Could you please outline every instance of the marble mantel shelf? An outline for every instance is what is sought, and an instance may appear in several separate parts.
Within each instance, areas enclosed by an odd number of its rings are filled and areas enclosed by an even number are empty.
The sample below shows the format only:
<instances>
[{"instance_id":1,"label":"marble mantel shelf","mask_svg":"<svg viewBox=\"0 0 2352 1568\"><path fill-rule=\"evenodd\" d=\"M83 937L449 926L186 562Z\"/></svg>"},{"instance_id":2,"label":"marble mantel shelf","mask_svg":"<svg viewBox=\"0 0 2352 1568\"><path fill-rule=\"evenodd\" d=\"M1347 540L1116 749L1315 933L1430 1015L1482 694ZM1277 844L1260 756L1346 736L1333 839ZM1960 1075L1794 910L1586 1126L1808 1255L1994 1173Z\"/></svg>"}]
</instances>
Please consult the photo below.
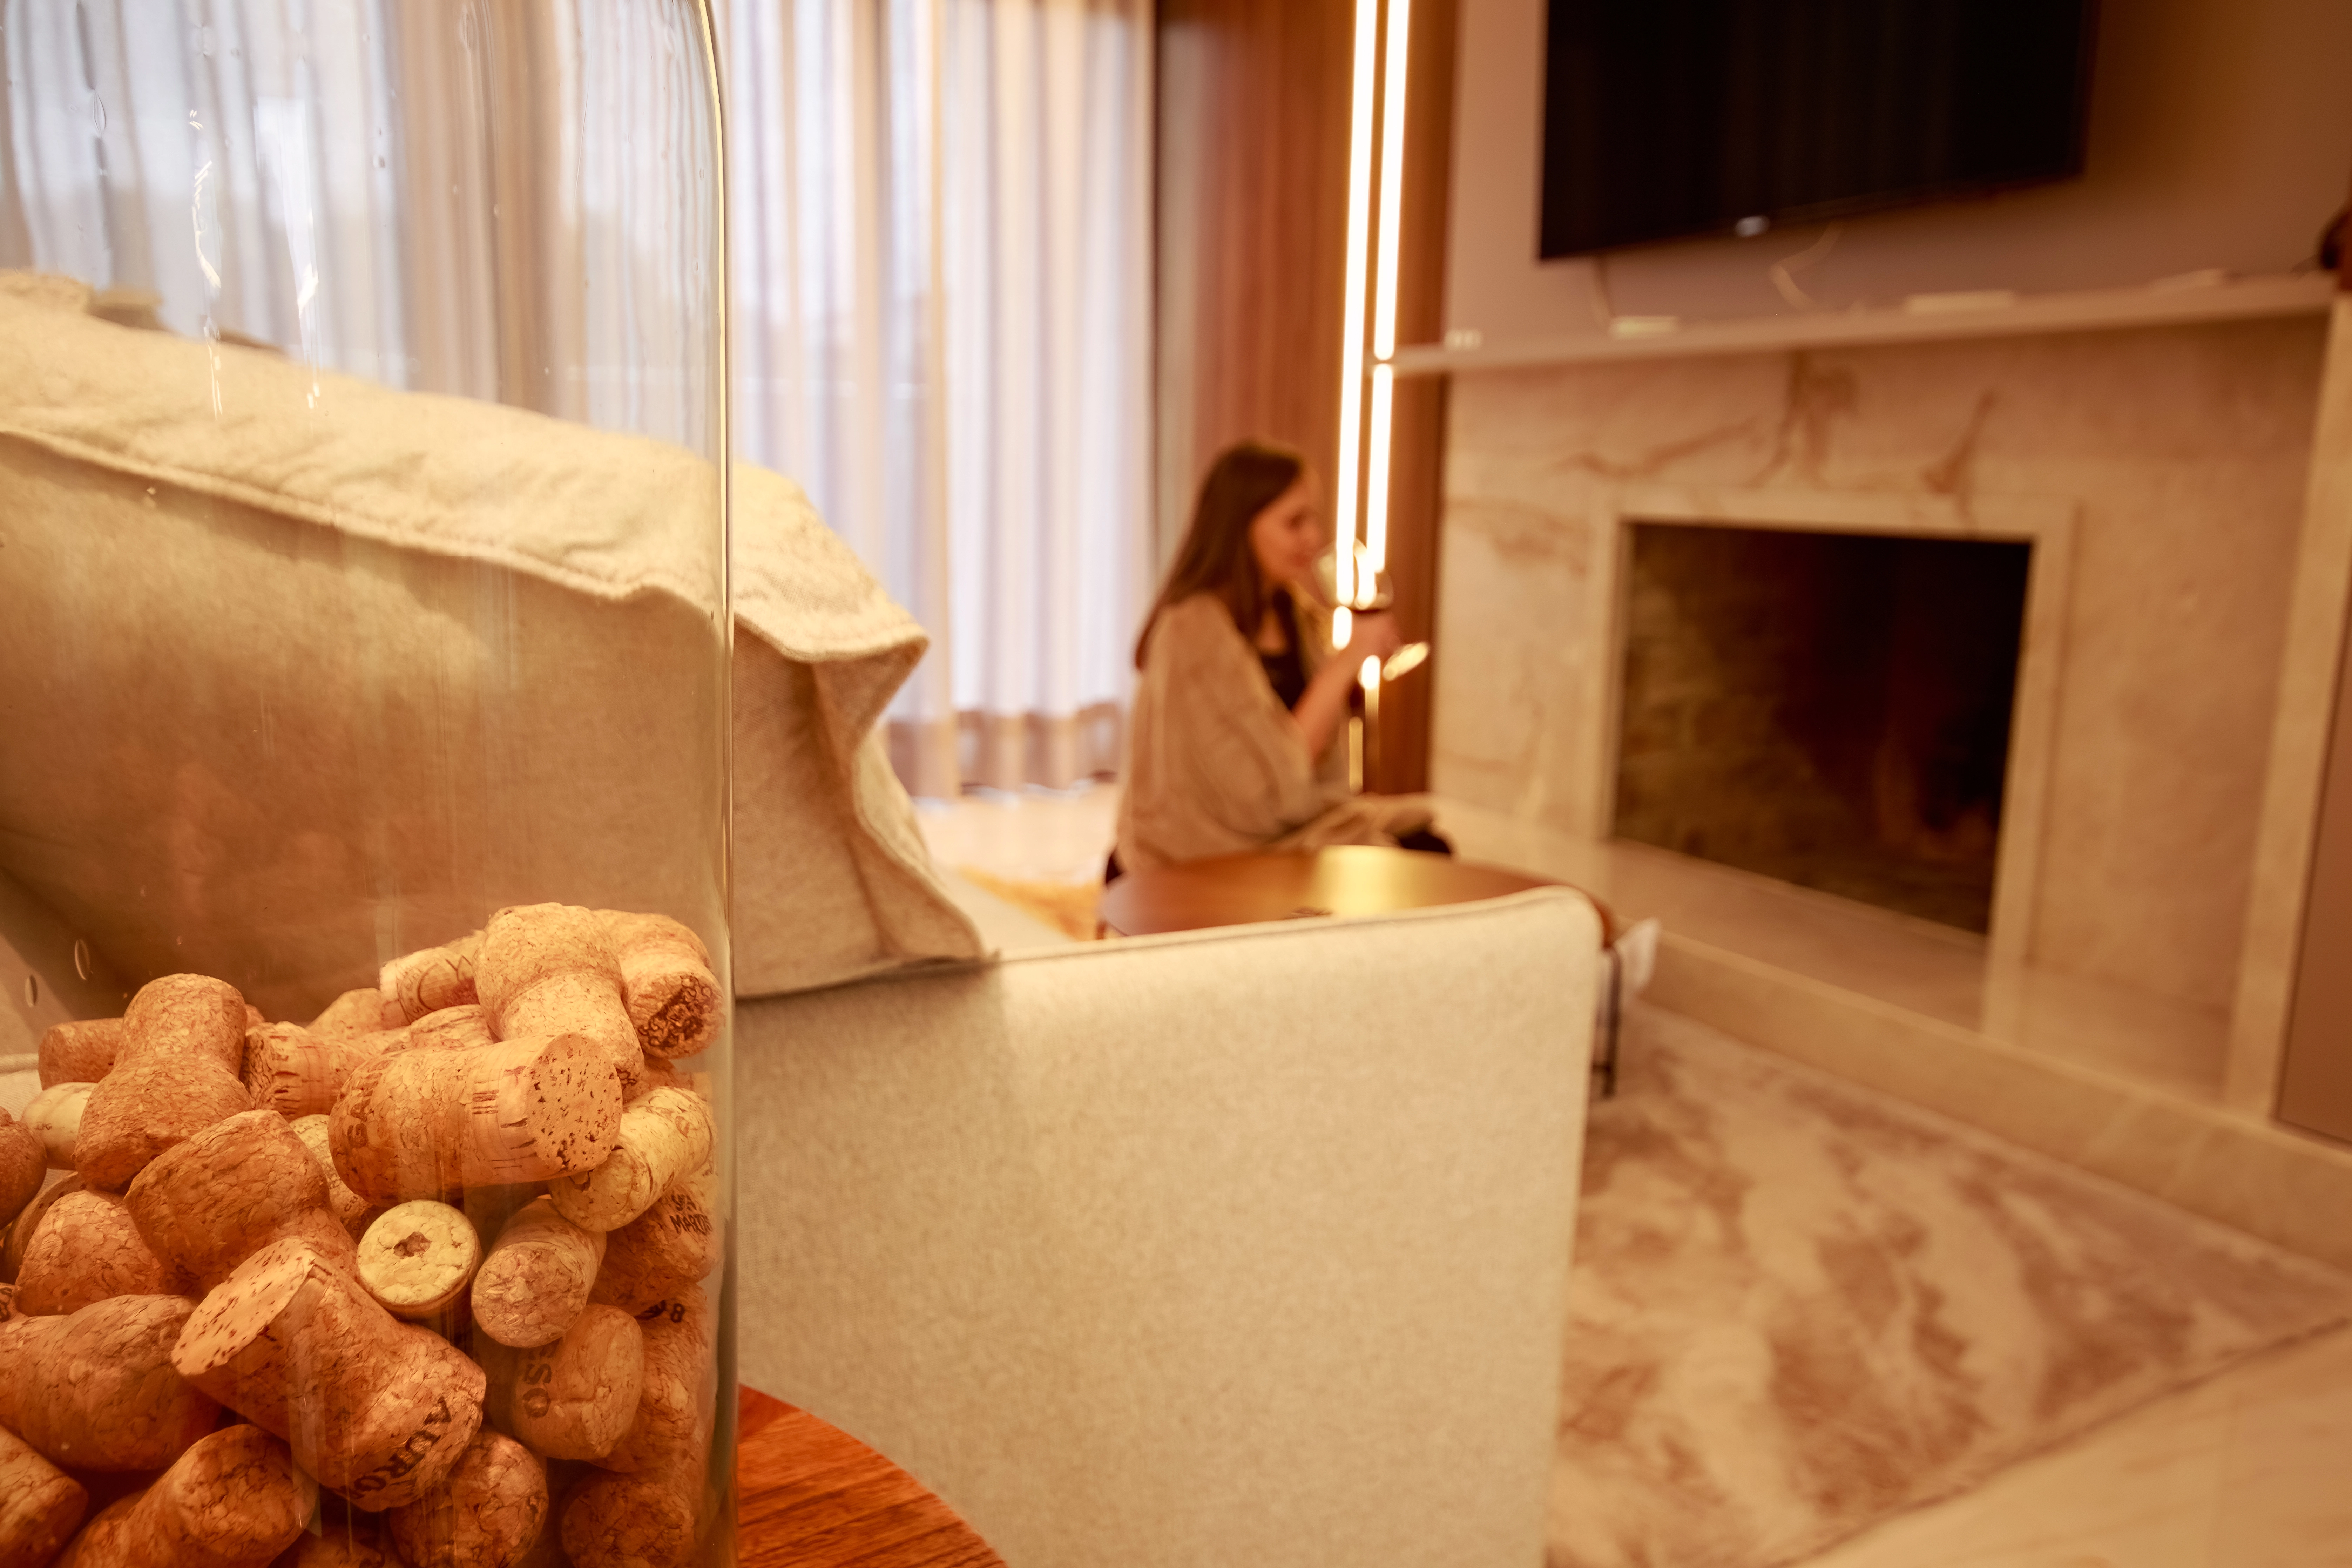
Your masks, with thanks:
<instances>
[{"instance_id":1,"label":"marble mantel shelf","mask_svg":"<svg viewBox=\"0 0 2352 1568\"><path fill-rule=\"evenodd\" d=\"M1418 345L1401 348L1391 363L1401 377L1524 366L1767 352L1842 344L1862 345L2116 329L2325 312L2336 285L2330 274L2310 272L2176 287L2145 287L2016 296L1974 308L1881 309L1690 322L1677 329L1613 336L1596 331L1463 346Z\"/></svg>"}]
</instances>

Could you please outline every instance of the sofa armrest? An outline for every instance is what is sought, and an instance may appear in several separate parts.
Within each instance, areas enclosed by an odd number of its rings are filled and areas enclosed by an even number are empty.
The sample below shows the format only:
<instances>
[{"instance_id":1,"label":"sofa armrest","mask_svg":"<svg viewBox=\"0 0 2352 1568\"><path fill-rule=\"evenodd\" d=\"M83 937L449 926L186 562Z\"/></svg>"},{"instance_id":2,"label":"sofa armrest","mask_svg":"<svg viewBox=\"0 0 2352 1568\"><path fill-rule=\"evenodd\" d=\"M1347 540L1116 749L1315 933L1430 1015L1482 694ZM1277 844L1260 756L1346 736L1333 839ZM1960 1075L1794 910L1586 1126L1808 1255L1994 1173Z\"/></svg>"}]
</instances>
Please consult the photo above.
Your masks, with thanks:
<instances>
[{"instance_id":1,"label":"sofa armrest","mask_svg":"<svg viewBox=\"0 0 2352 1568\"><path fill-rule=\"evenodd\" d=\"M1538 1564L1541 1560L1586 1088L1599 923L1580 896L1549 889L1492 902L1360 921L1309 921L1076 947L745 1005L738 1011L740 1343L744 1381L811 1409L889 1454L963 1513L1011 1564Z\"/></svg>"}]
</instances>

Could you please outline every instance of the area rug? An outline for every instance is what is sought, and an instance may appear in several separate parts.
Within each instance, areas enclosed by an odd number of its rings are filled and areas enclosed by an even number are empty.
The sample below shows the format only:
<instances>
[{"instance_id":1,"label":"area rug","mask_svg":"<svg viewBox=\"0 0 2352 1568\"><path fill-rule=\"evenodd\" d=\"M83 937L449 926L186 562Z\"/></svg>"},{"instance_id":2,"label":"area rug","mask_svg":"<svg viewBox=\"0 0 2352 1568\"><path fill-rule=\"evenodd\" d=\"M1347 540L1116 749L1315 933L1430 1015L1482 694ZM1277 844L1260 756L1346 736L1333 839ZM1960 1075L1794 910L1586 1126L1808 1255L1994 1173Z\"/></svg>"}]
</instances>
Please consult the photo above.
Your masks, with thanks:
<instances>
[{"instance_id":1,"label":"area rug","mask_svg":"<svg viewBox=\"0 0 2352 1568\"><path fill-rule=\"evenodd\" d=\"M1549 1568L1772 1568L1808 1556L1895 1511L1955 1494L2005 1466L2262 1351L2352 1320L2352 1278L1903 1103L1749 1047L1678 1016L1643 1008L1628 1020L1620 1094L1591 1115L1570 1305L1561 1423L1548 1531Z\"/></svg>"},{"instance_id":2,"label":"area rug","mask_svg":"<svg viewBox=\"0 0 2352 1568\"><path fill-rule=\"evenodd\" d=\"M1096 910L1103 889L1099 879L1077 883L1006 878L975 866L959 865L954 868L962 878L1077 941L1096 941L1101 933Z\"/></svg>"}]
</instances>

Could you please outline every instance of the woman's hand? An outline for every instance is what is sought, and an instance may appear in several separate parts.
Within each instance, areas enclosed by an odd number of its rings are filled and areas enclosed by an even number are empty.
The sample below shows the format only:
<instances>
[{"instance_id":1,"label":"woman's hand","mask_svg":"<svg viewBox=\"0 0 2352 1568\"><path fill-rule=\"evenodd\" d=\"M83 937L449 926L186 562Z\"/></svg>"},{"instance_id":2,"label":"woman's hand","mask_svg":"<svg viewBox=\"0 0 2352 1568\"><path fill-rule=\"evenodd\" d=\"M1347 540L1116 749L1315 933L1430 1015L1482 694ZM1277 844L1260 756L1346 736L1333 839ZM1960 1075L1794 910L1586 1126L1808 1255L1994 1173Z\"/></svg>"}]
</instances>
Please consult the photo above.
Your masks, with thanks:
<instances>
[{"instance_id":1,"label":"woman's hand","mask_svg":"<svg viewBox=\"0 0 2352 1568\"><path fill-rule=\"evenodd\" d=\"M1383 662L1403 645L1392 614L1381 611L1357 614L1352 616L1349 641L1334 658L1343 658L1351 674L1360 669L1363 659L1369 657L1380 658Z\"/></svg>"},{"instance_id":2,"label":"woman's hand","mask_svg":"<svg viewBox=\"0 0 2352 1568\"><path fill-rule=\"evenodd\" d=\"M1380 612L1352 616L1349 640L1318 668L1293 712L1313 755L1320 759L1345 728L1351 689L1357 682L1364 658L1377 658L1384 661L1399 648L1402 639L1391 613Z\"/></svg>"}]
</instances>

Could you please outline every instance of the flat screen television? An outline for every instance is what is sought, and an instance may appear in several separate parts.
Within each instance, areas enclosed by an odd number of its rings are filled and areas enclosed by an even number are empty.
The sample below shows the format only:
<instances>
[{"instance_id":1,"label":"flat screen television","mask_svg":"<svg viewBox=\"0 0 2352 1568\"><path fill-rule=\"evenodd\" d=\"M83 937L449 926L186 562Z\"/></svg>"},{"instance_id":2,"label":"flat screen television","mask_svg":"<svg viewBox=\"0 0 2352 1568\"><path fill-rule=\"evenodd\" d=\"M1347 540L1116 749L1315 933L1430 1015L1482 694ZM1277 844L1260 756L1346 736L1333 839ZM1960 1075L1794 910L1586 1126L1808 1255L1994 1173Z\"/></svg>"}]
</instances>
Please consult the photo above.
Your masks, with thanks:
<instances>
[{"instance_id":1,"label":"flat screen television","mask_svg":"<svg viewBox=\"0 0 2352 1568\"><path fill-rule=\"evenodd\" d=\"M2067 177L2082 172L2095 0L1549 0L1539 255L1546 259L1680 237L1801 222Z\"/></svg>"}]
</instances>

